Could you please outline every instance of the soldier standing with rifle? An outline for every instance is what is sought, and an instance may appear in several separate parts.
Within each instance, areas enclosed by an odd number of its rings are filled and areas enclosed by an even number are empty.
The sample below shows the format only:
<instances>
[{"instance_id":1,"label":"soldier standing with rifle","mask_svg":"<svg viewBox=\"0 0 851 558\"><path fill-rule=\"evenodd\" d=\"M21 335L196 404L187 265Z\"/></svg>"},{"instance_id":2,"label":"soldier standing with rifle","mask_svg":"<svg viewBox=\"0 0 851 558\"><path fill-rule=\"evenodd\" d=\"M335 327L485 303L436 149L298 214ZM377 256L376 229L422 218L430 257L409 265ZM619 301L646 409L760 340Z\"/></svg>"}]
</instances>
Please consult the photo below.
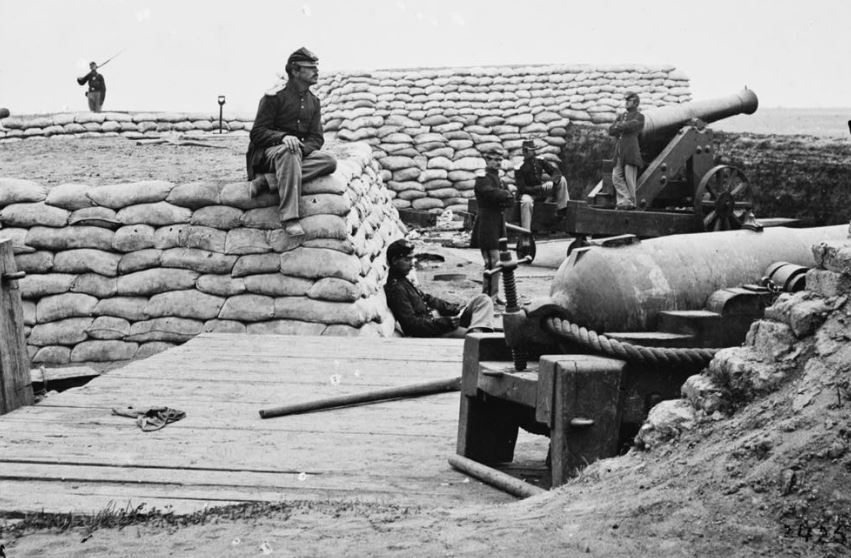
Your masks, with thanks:
<instances>
[{"instance_id":1,"label":"soldier standing with rifle","mask_svg":"<svg viewBox=\"0 0 851 558\"><path fill-rule=\"evenodd\" d=\"M630 92L625 99L626 112L619 115L609 128L607 133L617 138L615 150L612 178L616 193L616 209L627 210L633 210L636 206L636 189L638 169L644 165L640 150L638 137L644 126L644 117L638 110L640 100L638 95Z\"/></svg>"},{"instance_id":2,"label":"soldier standing with rifle","mask_svg":"<svg viewBox=\"0 0 851 558\"><path fill-rule=\"evenodd\" d=\"M77 78L78 85L84 85L88 83L88 90L85 94L88 100L89 110L96 113L100 113L105 97L106 90L104 77L97 72L98 66L96 62L93 61L89 63L90 72L84 76Z\"/></svg>"}]
</instances>

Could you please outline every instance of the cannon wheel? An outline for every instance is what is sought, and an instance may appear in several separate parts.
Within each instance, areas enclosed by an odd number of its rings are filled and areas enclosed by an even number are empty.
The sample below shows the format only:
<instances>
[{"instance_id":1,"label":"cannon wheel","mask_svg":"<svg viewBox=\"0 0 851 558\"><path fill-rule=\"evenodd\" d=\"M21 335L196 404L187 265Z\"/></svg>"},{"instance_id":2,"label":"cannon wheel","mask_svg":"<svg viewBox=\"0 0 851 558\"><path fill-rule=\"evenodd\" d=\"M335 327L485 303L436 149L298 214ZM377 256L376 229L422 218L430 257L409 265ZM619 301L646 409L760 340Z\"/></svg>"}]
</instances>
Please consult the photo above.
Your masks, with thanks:
<instances>
[{"instance_id":1,"label":"cannon wheel","mask_svg":"<svg viewBox=\"0 0 851 558\"><path fill-rule=\"evenodd\" d=\"M530 257L529 264L533 261L536 255L536 245L534 235L524 233L520 233L518 237L515 249L517 259L522 259L529 255Z\"/></svg>"},{"instance_id":2,"label":"cannon wheel","mask_svg":"<svg viewBox=\"0 0 851 558\"><path fill-rule=\"evenodd\" d=\"M705 231L720 231L738 229L742 227L745 213L752 209L752 201L750 185L744 172L739 168L727 165L718 165L709 170L702 178L697 188L694 199L694 205L695 213L701 221Z\"/></svg>"}]
</instances>

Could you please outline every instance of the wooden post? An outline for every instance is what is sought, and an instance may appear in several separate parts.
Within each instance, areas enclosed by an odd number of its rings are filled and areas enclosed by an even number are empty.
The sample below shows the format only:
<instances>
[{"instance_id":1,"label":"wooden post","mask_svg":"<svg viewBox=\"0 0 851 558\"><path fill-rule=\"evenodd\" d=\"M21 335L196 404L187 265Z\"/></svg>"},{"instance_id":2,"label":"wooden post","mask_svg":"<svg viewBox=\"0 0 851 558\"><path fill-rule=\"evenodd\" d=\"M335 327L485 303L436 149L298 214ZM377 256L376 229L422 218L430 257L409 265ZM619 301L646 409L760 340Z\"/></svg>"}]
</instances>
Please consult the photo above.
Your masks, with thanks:
<instances>
[{"instance_id":1,"label":"wooden post","mask_svg":"<svg viewBox=\"0 0 851 558\"><path fill-rule=\"evenodd\" d=\"M25 274L17 272L13 255L11 240L0 240L0 414L4 414L24 405L32 405L34 398L29 370L29 365L24 336L24 324L20 293L17 280Z\"/></svg>"}]
</instances>

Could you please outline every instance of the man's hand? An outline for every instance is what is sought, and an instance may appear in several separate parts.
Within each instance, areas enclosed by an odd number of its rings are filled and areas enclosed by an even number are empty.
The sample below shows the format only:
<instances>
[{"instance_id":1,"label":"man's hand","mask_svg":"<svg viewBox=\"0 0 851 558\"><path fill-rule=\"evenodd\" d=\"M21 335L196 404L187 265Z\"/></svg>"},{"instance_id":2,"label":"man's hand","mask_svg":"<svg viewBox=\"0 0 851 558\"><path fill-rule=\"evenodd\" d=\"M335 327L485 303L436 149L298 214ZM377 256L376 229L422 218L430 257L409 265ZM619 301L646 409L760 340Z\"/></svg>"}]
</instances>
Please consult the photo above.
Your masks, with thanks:
<instances>
[{"instance_id":1,"label":"man's hand","mask_svg":"<svg viewBox=\"0 0 851 558\"><path fill-rule=\"evenodd\" d=\"M294 153L302 148L302 142L295 136L287 135L282 138L281 143L282 145L286 146L289 151Z\"/></svg>"},{"instance_id":2,"label":"man's hand","mask_svg":"<svg viewBox=\"0 0 851 558\"><path fill-rule=\"evenodd\" d=\"M458 328L460 324L460 316L456 315L456 316L449 317L449 320L453 328Z\"/></svg>"}]
</instances>

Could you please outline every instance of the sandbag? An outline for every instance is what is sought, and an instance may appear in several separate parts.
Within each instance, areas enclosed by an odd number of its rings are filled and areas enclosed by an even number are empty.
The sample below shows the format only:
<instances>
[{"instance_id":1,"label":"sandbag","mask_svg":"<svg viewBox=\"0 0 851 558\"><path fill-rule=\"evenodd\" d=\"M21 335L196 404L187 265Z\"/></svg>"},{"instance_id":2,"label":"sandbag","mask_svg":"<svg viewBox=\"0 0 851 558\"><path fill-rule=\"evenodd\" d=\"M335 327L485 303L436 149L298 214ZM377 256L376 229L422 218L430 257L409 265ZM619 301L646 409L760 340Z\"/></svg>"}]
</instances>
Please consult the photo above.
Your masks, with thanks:
<instances>
[{"instance_id":1,"label":"sandbag","mask_svg":"<svg viewBox=\"0 0 851 558\"><path fill-rule=\"evenodd\" d=\"M49 250L55 252L79 248L90 248L108 250L112 249L113 231L101 227L79 226L56 228L36 226L30 228L26 238L26 244L34 248Z\"/></svg>"},{"instance_id":2,"label":"sandbag","mask_svg":"<svg viewBox=\"0 0 851 558\"><path fill-rule=\"evenodd\" d=\"M127 253L122 256L118 264L118 273L123 275L142 270L161 266L162 251L151 248Z\"/></svg>"},{"instance_id":3,"label":"sandbag","mask_svg":"<svg viewBox=\"0 0 851 558\"><path fill-rule=\"evenodd\" d=\"M231 229L242 226L242 217L244 212L240 209L231 206L215 205L211 205L196 210L192 215L190 219L190 224L194 225L207 226L223 230Z\"/></svg>"},{"instance_id":4,"label":"sandbag","mask_svg":"<svg viewBox=\"0 0 851 558\"><path fill-rule=\"evenodd\" d=\"M91 272L106 276L116 276L121 255L115 253L93 249L76 249L59 252L55 255L53 263L53 270L60 273L84 273Z\"/></svg>"},{"instance_id":5,"label":"sandbag","mask_svg":"<svg viewBox=\"0 0 851 558\"><path fill-rule=\"evenodd\" d=\"M229 320L214 319L212 320L208 320L203 326L202 331L206 333L229 333L246 334L246 325L239 321Z\"/></svg>"},{"instance_id":6,"label":"sandbag","mask_svg":"<svg viewBox=\"0 0 851 558\"><path fill-rule=\"evenodd\" d=\"M246 322L268 320L274 318L274 298L256 294L243 294L229 297L225 302L219 314L219 318L224 319L236 320Z\"/></svg>"},{"instance_id":7,"label":"sandbag","mask_svg":"<svg viewBox=\"0 0 851 558\"><path fill-rule=\"evenodd\" d=\"M360 266L357 258L330 249L298 247L291 251L281 254L281 272L286 275L315 279L327 277L336 277L356 283L360 274Z\"/></svg>"},{"instance_id":8,"label":"sandbag","mask_svg":"<svg viewBox=\"0 0 851 558\"><path fill-rule=\"evenodd\" d=\"M344 180L343 176L337 173L333 173L329 175L325 175L303 183L302 190L302 196L318 194L344 194L348 189L348 185L346 180Z\"/></svg>"},{"instance_id":9,"label":"sandbag","mask_svg":"<svg viewBox=\"0 0 851 558\"><path fill-rule=\"evenodd\" d=\"M313 195L301 195L299 202L299 214L301 218L322 214L344 216L352 209L352 202L348 195L324 194L315 194Z\"/></svg>"},{"instance_id":10,"label":"sandbag","mask_svg":"<svg viewBox=\"0 0 851 558\"><path fill-rule=\"evenodd\" d=\"M252 228L234 228L226 232L226 237L224 251L227 254L233 254L238 255L270 252L271 248L266 239L266 234L263 230Z\"/></svg>"},{"instance_id":11,"label":"sandbag","mask_svg":"<svg viewBox=\"0 0 851 558\"><path fill-rule=\"evenodd\" d=\"M45 323L72 317L87 317L93 315L93 311L99 300L92 296L80 293L65 293L63 294L46 296L40 299L36 305L36 323Z\"/></svg>"},{"instance_id":12,"label":"sandbag","mask_svg":"<svg viewBox=\"0 0 851 558\"><path fill-rule=\"evenodd\" d=\"M244 278L244 283L247 291L251 293L272 296L297 296L306 294L313 284L312 280L295 277L291 277L280 273L268 273L270 274L250 275Z\"/></svg>"},{"instance_id":13,"label":"sandbag","mask_svg":"<svg viewBox=\"0 0 851 558\"><path fill-rule=\"evenodd\" d=\"M326 277L316 281L308 291L307 296L313 299L319 299L338 302L353 302L361 297L361 290L359 285L342 279L330 277Z\"/></svg>"},{"instance_id":14,"label":"sandbag","mask_svg":"<svg viewBox=\"0 0 851 558\"><path fill-rule=\"evenodd\" d=\"M155 226L161 226L188 223L192 213L192 211L188 208L177 206L164 201L153 203L145 203L127 206L122 208L117 211L117 219L123 224L149 224Z\"/></svg>"},{"instance_id":15,"label":"sandbag","mask_svg":"<svg viewBox=\"0 0 851 558\"><path fill-rule=\"evenodd\" d=\"M49 295L65 293L69 291L77 276L70 274L48 273L46 274L28 274L23 278L18 281L21 297L27 299L36 300Z\"/></svg>"},{"instance_id":16,"label":"sandbag","mask_svg":"<svg viewBox=\"0 0 851 558\"><path fill-rule=\"evenodd\" d=\"M112 362L132 359L135 355L138 347L138 343L115 340L95 340L78 343L71 351L70 358L71 362Z\"/></svg>"},{"instance_id":17,"label":"sandbag","mask_svg":"<svg viewBox=\"0 0 851 558\"><path fill-rule=\"evenodd\" d=\"M167 350L176 346L176 344L162 341L153 341L140 344L133 359L142 359Z\"/></svg>"},{"instance_id":18,"label":"sandbag","mask_svg":"<svg viewBox=\"0 0 851 558\"><path fill-rule=\"evenodd\" d=\"M219 274L230 273L234 266L238 258L236 255L231 255L192 248L172 248L164 251L163 250L161 264L164 268L177 268L188 269L202 273L212 273Z\"/></svg>"},{"instance_id":19,"label":"sandbag","mask_svg":"<svg viewBox=\"0 0 851 558\"><path fill-rule=\"evenodd\" d=\"M233 277L230 275L205 274L198 277L195 288L204 293L226 297L238 294L242 294L246 292L246 287L244 279Z\"/></svg>"},{"instance_id":20,"label":"sandbag","mask_svg":"<svg viewBox=\"0 0 851 558\"><path fill-rule=\"evenodd\" d=\"M178 235L179 242L181 247L194 248L221 253L225 252L226 237L227 232L206 226L194 226L190 225L183 228Z\"/></svg>"},{"instance_id":21,"label":"sandbag","mask_svg":"<svg viewBox=\"0 0 851 558\"><path fill-rule=\"evenodd\" d=\"M53 266L53 253L48 251L37 251L32 253L20 254L15 254L14 259L17 270L29 273L36 273L41 274L50 272Z\"/></svg>"},{"instance_id":22,"label":"sandbag","mask_svg":"<svg viewBox=\"0 0 851 558\"><path fill-rule=\"evenodd\" d=\"M246 329L248 334L275 335L291 335L312 336L321 335L326 328L326 324L309 322L297 320L278 320L267 321L247 324Z\"/></svg>"},{"instance_id":23,"label":"sandbag","mask_svg":"<svg viewBox=\"0 0 851 558\"><path fill-rule=\"evenodd\" d=\"M158 228L155 230L154 239L154 247L163 250L181 246L180 245L180 238L187 225L171 225Z\"/></svg>"},{"instance_id":24,"label":"sandbag","mask_svg":"<svg viewBox=\"0 0 851 558\"><path fill-rule=\"evenodd\" d=\"M71 351L70 347L58 345L40 347L31 359L33 364L54 364L58 365L67 364L70 362L70 355Z\"/></svg>"},{"instance_id":25,"label":"sandbag","mask_svg":"<svg viewBox=\"0 0 851 558\"><path fill-rule=\"evenodd\" d=\"M86 184L72 183L65 183L50 189L46 196L45 203L49 205L72 211L94 206L94 202L87 196L90 186Z\"/></svg>"},{"instance_id":26,"label":"sandbag","mask_svg":"<svg viewBox=\"0 0 851 558\"><path fill-rule=\"evenodd\" d=\"M279 212L277 207L262 207L246 210L241 220L241 224L246 227L261 229L281 229L281 222Z\"/></svg>"},{"instance_id":27,"label":"sandbag","mask_svg":"<svg viewBox=\"0 0 851 558\"><path fill-rule=\"evenodd\" d=\"M28 344L37 346L56 345L72 345L86 340L86 335L85 331L92 325L93 318L74 317L42 324L38 324L34 326L27 340Z\"/></svg>"},{"instance_id":28,"label":"sandbag","mask_svg":"<svg viewBox=\"0 0 851 558\"><path fill-rule=\"evenodd\" d=\"M153 295L145 308L145 314L152 318L171 316L204 320L216 318L226 298L204 293L193 289L189 290L173 291Z\"/></svg>"},{"instance_id":29,"label":"sandbag","mask_svg":"<svg viewBox=\"0 0 851 558\"><path fill-rule=\"evenodd\" d=\"M68 220L68 224L74 226L96 226L115 230L122 225L117 219L115 211L112 209L104 207L86 207L72 211Z\"/></svg>"},{"instance_id":30,"label":"sandbag","mask_svg":"<svg viewBox=\"0 0 851 558\"><path fill-rule=\"evenodd\" d=\"M122 252L133 252L154 247L155 231L154 227L144 224L137 224L120 227L116 230L113 239L112 245L115 250Z\"/></svg>"},{"instance_id":31,"label":"sandbag","mask_svg":"<svg viewBox=\"0 0 851 558\"><path fill-rule=\"evenodd\" d=\"M244 255L239 257L231 272L231 277L244 277L250 275L276 272L280 270L280 255L275 253L267 254L252 254Z\"/></svg>"},{"instance_id":32,"label":"sandbag","mask_svg":"<svg viewBox=\"0 0 851 558\"><path fill-rule=\"evenodd\" d=\"M123 318L131 322L143 320L147 318L145 311L148 301L148 297L134 297L114 297L101 299L94 308L93 313L96 316L109 316Z\"/></svg>"},{"instance_id":33,"label":"sandbag","mask_svg":"<svg viewBox=\"0 0 851 558\"><path fill-rule=\"evenodd\" d=\"M130 329L130 322L123 318L108 316L100 316L95 318L92 324L86 332L89 338L101 340L122 339L129 335Z\"/></svg>"},{"instance_id":34,"label":"sandbag","mask_svg":"<svg viewBox=\"0 0 851 558\"><path fill-rule=\"evenodd\" d=\"M106 298L115 296L117 289L117 277L109 277L94 273L86 273L77 276L72 285L70 290L73 292L88 294L97 298Z\"/></svg>"},{"instance_id":35,"label":"sandbag","mask_svg":"<svg viewBox=\"0 0 851 558\"><path fill-rule=\"evenodd\" d=\"M40 202L45 200L47 196L47 189L38 183L33 181L13 178L0 178L0 208L13 204L22 203Z\"/></svg>"},{"instance_id":36,"label":"sandbag","mask_svg":"<svg viewBox=\"0 0 851 558\"><path fill-rule=\"evenodd\" d=\"M117 210L142 204L146 205L164 201L174 187L171 182L156 180L129 183L99 186L91 188L86 195L96 205L107 207ZM143 221L122 221L126 223L145 222Z\"/></svg>"},{"instance_id":37,"label":"sandbag","mask_svg":"<svg viewBox=\"0 0 851 558\"><path fill-rule=\"evenodd\" d=\"M181 290L194 288L195 282L200 273L186 269L155 268L141 271L118 277L117 294L123 296L151 295L172 290Z\"/></svg>"},{"instance_id":38,"label":"sandbag","mask_svg":"<svg viewBox=\"0 0 851 558\"><path fill-rule=\"evenodd\" d=\"M185 207L196 210L202 207L218 204L221 187L221 183L206 181L198 181L174 187L166 198L168 202L178 206Z\"/></svg>"},{"instance_id":39,"label":"sandbag","mask_svg":"<svg viewBox=\"0 0 851 558\"><path fill-rule=\"evenodd\" d=\"M289 319L327 324L340 323L358 327L369 321L371 317L365 310L364 306L356 303L348 303L334 302L310 299L306 297L282 297L274 299L274 317L278 319Z\"/></svg>"},{"instance_id":40,"label":"sandbag","mask_svg":"<svg viewBox=\"0 0 851 558\"><path fill-rule=\"evenodd\" d=\"M131 325L130 335L125 340L133 342L166 341L180 343L188 340L200 333L203 322L186 318L168 317L136 322Z\"/></svg>"},{"instance_id":41,"label":"sandbag","mask_svg":"<svg viewBox=\"0 0 851 558\"><path fill-rule=\"evenodd\" d=\"M36 226L41 226L58 228L65 227L68 223L70 212L64 209L47 205L43 202L34 202L32 203L17 203L6 206L0 210L0 221L4 227L15 227L28 228Z\"/></svg>"},{"instance_id":42,"label":"sandbag","mask_svg":"<svg viewBox=\"0 0 851 558\"><path fill-rule=\"evenodd\" d=\"M338 251L347 254L352 254L356 253L356 247L352 240L346 239L348 240L331 239L317 238L317 239L305 241L302 245L309 248L324 248Z\"/></svg>"}]
</instances>

